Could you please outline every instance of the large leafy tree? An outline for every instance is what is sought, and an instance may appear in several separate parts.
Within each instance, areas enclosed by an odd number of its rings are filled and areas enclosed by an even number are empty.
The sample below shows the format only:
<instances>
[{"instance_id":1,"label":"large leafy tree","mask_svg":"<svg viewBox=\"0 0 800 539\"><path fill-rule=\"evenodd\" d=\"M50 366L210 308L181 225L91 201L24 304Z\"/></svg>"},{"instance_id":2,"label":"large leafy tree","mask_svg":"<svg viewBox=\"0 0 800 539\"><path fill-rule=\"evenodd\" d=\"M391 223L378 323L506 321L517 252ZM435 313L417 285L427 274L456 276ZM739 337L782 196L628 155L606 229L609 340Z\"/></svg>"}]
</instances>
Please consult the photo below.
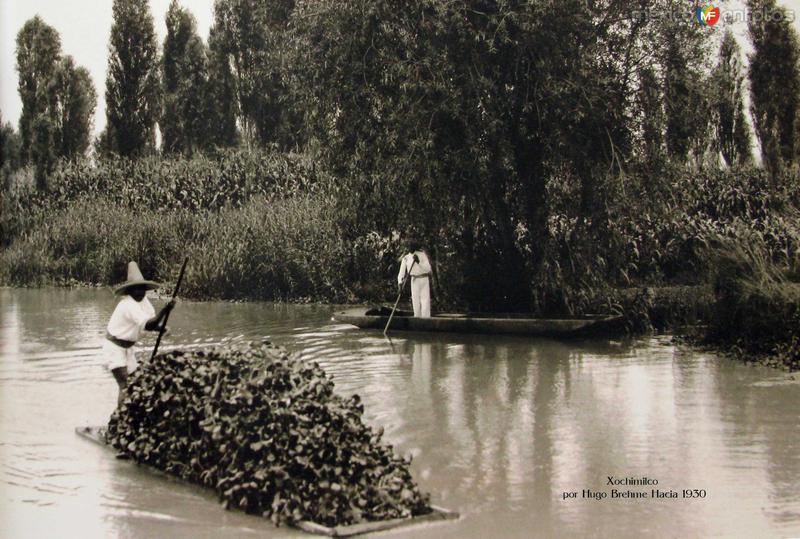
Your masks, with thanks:
<instances>
[{"instance_id":1,"label":"large leafy tree","mask_svg":"<svg viewBox=\"0 0 800 539\"><path fill-rule=\"evenodd\" d=\"M54 169L57 158L55 150L57 138L57 129L52 118L45 114L41 114L36 117L33 126L34 137L32 141L30 152L31 158L35 166L35 176L38 190L47 190L47 178Z\"/></svg>"},{"instance_id":2,"label":"large leafy tree","mask_svg":"<svg viewBox=\"0 0 800 539\"><path fill-rule=\"evenodd\" d=\"M673 23L668 25L669 30L663 34L660 59L664 74L664 94L666 118L666 127L665 138L668 155L673 161L684 162L693 159L698 162L702 159L708 145L709 133L711 126L707 112L709 105L707 98L707 80L703 65L698 59L697 50L703 50L706 42L705 36L689 29L700 28L700 25L686 25L682 20L680 24Z\"/></svg>"},{"instance_id":3,"label":"large leafy tree","mask_svg":"<svg viewBox=\"0 0 800 539\"><path fill-rule=\"evenodd\" d=\"M21 149L22 159L35 165L37 187L46 189L46 179L59 156L69 158L83 154L88 147L91 133L92 117L96 103L96 94L88 71L81 67L77 67L71 57L61 58L60 39L57 32L37 16L25 23L17 37L17 68L19 75L19 92L23 105L20 121Z\"/></svg>"},{"instance_id":4,"label":"large leafy tree","mask_svg":"<svg viewBox=\"0 0 800 539\"><path fill-rule=\"evenodd\" d=\"M66 56L61 60L51 83L52 107L53 113L55 146L59 156L70 158L83 155L89 147L91 140L94 110L96 106L96 93L88 70L75 64L71 56Z\"/></svg>"},{"instance_id":5,"label":"large leafy tree","mask_svg":"<svg viewBox=\"0 0 800 539\"><path fill-rule=\"evenodd\" d=\"M600 206L595 182L600 171L607 170L615 155L628 153L629 139L626 127L628 68L616 47L630 38L631 28L616 25L618 5L611 1L592 7L576 0L554 5L550 2L510 3L459 1L446 3L421 0L413 2L351 0L347 2L297 2L293 23L301 40L293 48L299 56L294 62L297 94L303 95L311 137L318 140L330 163L341 172L343 197L356 223L377 228L424 228L430 242L444 245L465 263L454 272L466 299L473 307L530 308L530 280L541 271L548 238L547 180L552 171L567 169L581 179L580 204L593 209Z\"/></svg>"},{"instance_id":6,"label":"large leafy tree","mask_svg":"<svg viewBox=\"0 0 800 539\"><path fill-rule=\"evenodd\" d=\"M190 12L179 5L177 0L173 0L169 7L166 17L167 35L164 42L162 61L164 94L163 99L164 110L160 125L162 133L163 147L164 151L190 153L202 149L210 144L207 113L207 94L208 78L205 46L197 32L196 21Z\"/></svg>"},{"instance_id":7,"label":"large leafy tree","mask_svg":"<svg viewBox=\"0 0 800 539\"><path fill-rule=\"evenodd\" d=\"M19 77L18 89L22 104L22 110L19 122L19 127L22 145L21 150L23 160L27 162L35 158L33 151L36 124L43 126L47 122L38 120L40 116L50 117L50 104L52 100L50 84L58 67L61 53L60 37L55 29L44 22L40 17L36 16L26 22L17 34L16 43L16 66Z\"/></svg>"},{"instance_id":8,"label":"large leafy tree","mask_svg":"<svg viewBox=\"0 0 800 539\"><path fill-rule=\"evenodd\" d=\"M740 48L732 32L726 31L721 44L718 64L714 70L712 80L714 85L716 132L716 144L726 162L730 166L748 163L752 158L750 129L746 119L744 101L744 72L742 64Z\"/></svg>"},{"instance_id":9,"label":"large leafy tree","mask_svg":"<svg viewBox=\"0 0 800 539\"><path fill-rule=\"evenodd\" d=\"M157 120L159 115L159 70L158 47L148 0L113 0L113 22L110 39L106 87L107 127L107 139L111 151L126 156L141 154L155 149Z\"/></svg>"},{"instance_id":10,"label":"large leafy tree","mask_svg":"<svg viewBox=\"0 0 800 539\"><path fill-rule=\"evenodd\" d=\"M235 146L238 142L237 118L238 104L236 96L235 83L228 55L225 51L224 41L220 31L215 25L209 31L208 68L209 77L206 96L207 104L208 133L211 145L221 147Z\"/></svg>"},{"instance_id":11,"label":"large leafy tree","mask_svg":"<svg viewBox=\"0 0 800 539\"><path fill-rule=\"evenodd\" d=\"M668 161L682 164L693 159L699 163L707 151L710 127L706 110L710 105L707 95L707 70L704 64L706 58L696 52L706 49L713 33L701 25L687 22L687 18L692 16L691 8L684 0L660 0L656 2L648 1L629 1L616 4L622 10L621 19L628 23L618 23L617 38L608 49L612 62L622 62L621 72L626 80L625 87L634 97L630 117L625 119L625 125L629 129L637 167L658 173Z\"/></svg>"},{"instance_id":12,"label":"large leafy tree","mask_svg":"<svg viewBox=\"0 0 800 539\"><path fill-rule=\"evenodd\" d=\"M747 0L748 8L757 15L748 20L748 30L754 51L750 56L749 77L751 92L751 111L756 134L761 144L761 151L764 164L769 171L776 173L786 165L797 161L798 151L797 123L800 100L800 51L797 34L791 25L787 12L773 0Z\"/></svg>"},{"instance_id":13,"label":"large leafy tree","mask_svg":"<svg viewBox=\"0 0 800 539\"><path fill-rule=\"evenodd\" d=\"M650 166L656 167L663 162L665 155L665 127L666 123L662 87L655 70L652 66L646 66L640 70L638 77L639 83L637 99L637 105L640 112L639 118L640 124L640 159Z\"/></svg>"}]
</instances>

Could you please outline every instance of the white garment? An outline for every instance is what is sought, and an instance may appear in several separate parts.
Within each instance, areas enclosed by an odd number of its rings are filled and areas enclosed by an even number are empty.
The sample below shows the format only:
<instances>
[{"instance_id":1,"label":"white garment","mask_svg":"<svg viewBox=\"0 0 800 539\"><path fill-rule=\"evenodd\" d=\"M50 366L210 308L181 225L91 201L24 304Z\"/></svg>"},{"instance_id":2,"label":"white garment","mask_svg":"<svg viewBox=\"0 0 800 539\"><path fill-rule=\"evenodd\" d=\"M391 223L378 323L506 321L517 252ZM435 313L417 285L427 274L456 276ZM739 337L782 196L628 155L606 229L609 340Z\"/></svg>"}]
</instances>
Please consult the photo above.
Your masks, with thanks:
<instances>
[{"instance_id":1,"label":"white garment","mask_svg":"<svg viewBox=\"0 0 800 539\"><path fill-rule=\"evenodd\" d=\"M419 250L412 253L406 254L401 260L401 264L397 280L398 284L402 284L406 274L410 271L411 276L418 276L429 275L432 271L431 265L427 255L424 251ZM416 254L420 262L414 263L413 256Z\"/></svg>"},{"instance_id":2,"label":"white garment","mask_svg":"<svg viewBox=\"0 0 800 539\"><path fill-rule=\"evenodd\" d=\"M146 323L155 316L155 309L146 297L138 302L130 296L125 296L117 305L106 328L108 333L118 339L136 342ZM107 360L109 371L126 365L129 373L135 370L137 366L133 347L123 348L106 339L103 345L103 352Z\"/></svg>"},{"instance_id":3,"label":"white garment","mask_svg":"<svg viewBox=\"0 0 800 539\"><path fill-rule=\"evenodd\" d=\"M412 302L415 317L430 317L430 278L432 270L430 262L426 253L422 249L403 256L398 277L398 284L403 284L406 274L410 274ZM414 262L414 255L417 255L419 262Z\"/></svg>"},{"instance_id":4,"label":"white garment","mask_svg":"<svg viewBox=\"0 0 800 539\"><path fill-rule=\"evenodd\" d=\"M140 334L148 320L155 316L155 309L146 297L138 302L130 296L125 296L117 305L111 317L107 326L107 331L113 336L119 339L134 342L138 340Z\"/></svg>"},{"instance_id":5,"label":"white garment","mask_svg":"<svg viewBox=\"0 0 800 539\"><path fill-rule=\"evenodd\" d=\"M430 317L430 277L428 275L419 277L415 276L411 276L411 289L413 310L415 317Z\"/></svg>"},{"instance_id":6,"label":"white garment","mask_svg":"<svg viewBox=\"0 0 800 539\"><path fill-rule=\"evenodd\" d=\"M122 367L127 367L127 372L131 373L138 367L138 363L135 357L134 347L127 348L123 348L106 339L103 341L102 351L103 355L106 360L106 366L109 371Z\"/></svg>"}]
</instances>

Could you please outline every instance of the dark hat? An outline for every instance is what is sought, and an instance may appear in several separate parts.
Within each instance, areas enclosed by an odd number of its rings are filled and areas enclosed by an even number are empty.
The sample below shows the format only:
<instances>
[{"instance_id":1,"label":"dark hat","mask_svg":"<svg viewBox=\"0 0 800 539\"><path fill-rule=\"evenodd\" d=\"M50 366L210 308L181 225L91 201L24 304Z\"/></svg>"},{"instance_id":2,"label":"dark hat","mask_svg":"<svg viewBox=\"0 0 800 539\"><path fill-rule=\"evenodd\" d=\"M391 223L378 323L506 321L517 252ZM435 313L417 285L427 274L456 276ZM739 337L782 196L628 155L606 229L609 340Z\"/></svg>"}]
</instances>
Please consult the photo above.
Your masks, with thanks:
<instances>
[{"instance_id":1,"label":"dark hat","mask_svg":"<svg viewBox=\"0 0 800 539\"><path fill-rule=\"evenodd\" d=\"M127 276L127 281L117 286L114 290L114 294L117 295L124 293L130 288L137 286L141 286L148 290L157 289L160 285L159 283L144 279L144 278L136 262L132 261L128 263Z\"/></svg>"},{"instance_id":2,"label":"dark hat","mask_svg":"<svg viewBox=\"0 0 800 539\"><path fill-rule=\"evenodd\" d=\"M409 235L406 240L406 245L409 250L413 251L422 249L422 244L418 236L414 235Z\"/></svg>"}]
</instances>

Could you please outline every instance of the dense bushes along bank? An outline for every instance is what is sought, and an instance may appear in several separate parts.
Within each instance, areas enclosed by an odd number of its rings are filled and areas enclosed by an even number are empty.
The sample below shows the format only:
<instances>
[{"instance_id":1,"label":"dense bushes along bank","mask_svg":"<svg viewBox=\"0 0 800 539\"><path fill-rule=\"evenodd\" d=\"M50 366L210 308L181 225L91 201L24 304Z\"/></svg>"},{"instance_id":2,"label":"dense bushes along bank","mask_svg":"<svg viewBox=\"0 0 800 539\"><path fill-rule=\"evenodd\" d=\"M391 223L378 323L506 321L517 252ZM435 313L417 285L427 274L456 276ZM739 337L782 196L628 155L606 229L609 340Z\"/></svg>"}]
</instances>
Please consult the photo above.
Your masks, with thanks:
<instances>
[{"instance_id":1,"label":"dense bushes along bank","mask_svg":"<svg viewBox=\"0 0 800 539\"><path fill-rule=\"evenodd\" d=\"M715 268L713 281L716 300L705 341L720 346L737 358L749 361L756 361L788 370L800 370L800 285L797 274L773 262L769 254L769 249L760 237L748 238L722 239L714 247Z\"/></svg>"},{"instance_id":2,"label":"dense bushes along bank","mask_svg":"<svg viewBox=\"0 0 800 539\"><path fill-rule=\"evenodd\" d=\"M392 207L407 203L385 190L350 191L350 181L339 181L304 154L228 151L211 156L63 163L52 175L45 193L17 180L3 191L1 220L3 252L0 256L0 278L4 284L32 285L73 280L109 284L122 279L126 260L135 259L156 278L169 281L184 253L197 260L186 291L198 297L338 301L384 300L393 295L393 278L404 235L411 227L392 222ZM509 215L519 242L515 247L489 243L482 221L466 223L450 208L413 224L434 255L438 278L435 301L441 306L477 309L502 308L506 300L495 293L512 287L503 282L521 277L504 270L510 257L523 253L524 281L513 284L530 298L524 301L540 312L570 314L584 310L610 289L644 285L696 285L710 282L714 267L708 248L720 238L760 242L765 257L788 272L798 275L800 183L792 173L772 180L760 169L699 170L663 169L658 177L646 172L608 176L597 181L605 205L589 217L574 202L582 185L573 175L555 173L548 183L548 234L542 238L528 238L528 231ZM370 208L385 207L386 223L362 218L365 197ZM533 254L527 245L534 245L542 267L524 266Z\"/></svg>"},{"instance_id":3,"label":"dense bushes along bank","mask_svg":"<svg viewBox=\"0 0 800 539\"><path fill-rule=\"evenodd\" d=\"M226 208L217 212L180 209L161 211L143 208L139 210L117 205L105 199L81 200L55 211L51 217L39 223L3 251L0 277L4 283L14 285L36 285L54 282L114 283L121 279L120 260L137 260L149 275L158 280L174 279L176 262L187 254L192 261L184 286L185 295L202 298L348 301L355 299L352 285L347 282L347 254L338 231L330 202L320 195L299 195L290 199L270 202L260 196L237 208Z\"/></svg>"},{"instance_id":4,"label":"dense bushes along bank","mask_svg":"<svg viewBox=\"0 0 800 539\"><path fill-rule=\"evenodd\" d=\"M46 215L82 200L101 198L117 206L146 210L218 210L225 207L240 207L256 196L276 201L297 194L315 192L332 181L308 156L270 151L256 152L230 150L208 155L197 155L191 158L162 158L155 156L133 160L110 156L95 163L88 160L62 162L48 178L44 191L33 188L33 174L24 170L11 177L3 187L0 226L2 244L7 244L36 225Z\"/></svg>"}]
</instances>

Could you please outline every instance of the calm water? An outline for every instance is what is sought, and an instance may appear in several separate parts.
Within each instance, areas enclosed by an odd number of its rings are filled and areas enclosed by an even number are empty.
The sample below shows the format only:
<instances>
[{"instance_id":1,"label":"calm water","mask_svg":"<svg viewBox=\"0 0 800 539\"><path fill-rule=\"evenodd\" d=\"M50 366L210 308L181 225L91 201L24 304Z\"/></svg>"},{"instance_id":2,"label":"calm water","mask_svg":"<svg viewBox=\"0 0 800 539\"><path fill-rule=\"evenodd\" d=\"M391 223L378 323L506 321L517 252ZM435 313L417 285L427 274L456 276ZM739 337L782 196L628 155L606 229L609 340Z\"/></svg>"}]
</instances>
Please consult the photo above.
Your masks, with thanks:
<instances>
[{"instance_id":1,"label":"calm water","mask_svg":"<svg viewBox=\"0 0 800 539\"><path fill-rule=\"evenodd\" d=\"M658 338L629 345L604 342L563 343L525 338L398 334L389 342L379 334L332 323L327 307L181 302L171 316L171 330L162 344L188 346L265 336L322 364L334 377L340 394L360 393L365 405L365 421L385 427L385 438L402 454L414 454L413 474L437 504L462 512L458 522L415 527L386 537L640 537L784 537L800 534L800 382L778 371L740 365L705 354L683 351ZM115 385L99 354L105 325L115 303L107 290L0 290L0 537L63 537L96 538L300 537L302 533L272 526L258 518L222 510L211 492L155 475L74 435L75 425L105 423L115 404ZM661 491L705 490L705 499L612 499L607 476L657 479ZM584 489L608 493L608 499L582 498ZM616 486L619 491L650 492L650 487ZM564 500L563 492L576 492L576 498Z\"/></svg>"}]
</instances>

